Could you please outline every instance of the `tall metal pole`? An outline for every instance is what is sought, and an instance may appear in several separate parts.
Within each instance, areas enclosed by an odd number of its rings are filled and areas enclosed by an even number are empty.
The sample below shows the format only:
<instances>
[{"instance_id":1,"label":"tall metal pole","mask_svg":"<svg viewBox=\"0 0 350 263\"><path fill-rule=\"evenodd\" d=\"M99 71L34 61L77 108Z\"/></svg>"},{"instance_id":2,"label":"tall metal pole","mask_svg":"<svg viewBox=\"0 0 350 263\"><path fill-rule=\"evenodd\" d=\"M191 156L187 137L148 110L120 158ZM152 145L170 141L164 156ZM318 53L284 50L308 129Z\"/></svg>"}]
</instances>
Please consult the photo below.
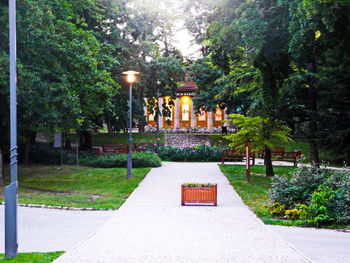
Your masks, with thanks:
<instances>
[{"instance_id":1,"label":"tall metal pole","mask_svg":"<svg viewBox=\"0 0 350 263\"><path fill-rule=\"evenodd\" d=\"M9 6L10 52L10 121L11 143L10 155L11 177L11 184L5 187L5 256L8 258L12 258L18 256L17 231L17 212L18 192L17 169L17 108L16 87L17 83L16 60L17 57L16 52L16 0L9 0Z\"/></svg>"},{"instance_id":2,"label":"tall metal pole","mask_svg":"<svg viewBox=\"0 0 350 263\"><path fill-rule=\"evenodd\" d=\"M127 163L127 178L131 178L132 176L132 146L133 142L132 135L132 84L130 84L129 97L129 126L130 124L129 133L129 149Z\"/></svg>"}]
</instances>

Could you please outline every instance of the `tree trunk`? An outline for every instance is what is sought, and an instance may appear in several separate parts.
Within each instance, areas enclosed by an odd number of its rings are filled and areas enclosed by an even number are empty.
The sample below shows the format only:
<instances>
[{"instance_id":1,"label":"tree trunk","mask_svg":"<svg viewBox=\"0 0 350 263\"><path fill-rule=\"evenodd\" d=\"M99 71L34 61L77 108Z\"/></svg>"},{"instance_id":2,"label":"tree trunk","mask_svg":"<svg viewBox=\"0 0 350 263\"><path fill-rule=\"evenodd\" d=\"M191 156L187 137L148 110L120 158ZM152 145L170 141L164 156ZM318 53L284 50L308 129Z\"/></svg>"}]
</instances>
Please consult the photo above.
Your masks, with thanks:
<instances>
[{"instance_id":1,"label":"tree trunk","mask_svg":"<svg viewBox=\"0 0 350 263\"><path fill-rule=\"evenodd\" d=\"M81 149L91 149L92 146L91 133L87 131L83 131L79 133L80 135L80 145Z\"/></svg>"},{"instance_id":2,"label":"tree trunk","mask_svg":"<svg viewBox=\"0 0 350 263\"><path fill-rule=\"evenodd\" d=\"M309 99L309 112L308 116L309 120L309 127L308 138L310 153L310 157L311 165L316 168L319 168L320 164L318 149L318 145L316 140L317 136L318 128L318 115L317 102L318 96L317 85L315 77L311 77L310 80L310 84L308 96L309 96L308 101ZM316 64L315 59L314 57L312 63L309 63L307 67L310 72L316 73Z\"/></svg>"},{"instance_id":3,"label":"tree trunk","mask_svg":"<svg viewBox=\"0 0 350 263\"><path fill-rule=\"evenodd\" d=\"M76 163L78 167L79 165L79 134L77 131L76 149Z\"/></svg>"},{"instance_id":4,"label":"tree trunk","mask_svg":"<svg viewBox=\"0 0 350 263\"><path fill-rule=\"evenodd\" d=\"M68 132L69 133L64 133L64 149L68 150L72 150L71 142L70 137L70 133Z\"/></svg>"},{"instance_id":5,"label":"tree trunk","mask_svg":"<svg viewBox=\"0 0 350 263\"><path fill-rule=\"evenodd\" d=\"M113 136L113 132L114 133L112 124L108 121L107 120L107 124L106 122L107 126L108 134L109 136Z\"/></svg>"},{"instance_id":6,"label":"tree trunk","mask_svg":"<svg viewBox=\"0 0 350 263\"><path fill-rule=\"evenodd\" d=\"M36 138L37 132L31 132L30 135L30 139L31 145L32 145L36 144Z\"/></svg>"},{"instance_id":7,"label":"tree trunk","mask_svg":"<svg viewBox=\"0 0 350 263\"><path fill-rule=\"evenodd\" d=\"M264 152L265 152L264 157L264 161L266 172L266 176L274 176L274 174L272 162L271 153L271 149L267 147L265 147Z\"/></svg>"},{"instance_id":8,"label":"tree trunk","mask_svg":"<svg viewBox=\"0 0 350 263\"><path fill-rule=\"evenodd\" d=\"M28 166L29 162L30 152L31 141L31 137L28 133L26 136L25 150L24 161L25 166Z\"/></svg>"},{"instance_id":9,"label":"tree trunk","mask_svg":"<svg viewBox=\"0 0 350 263\"><path fill-rule=\"evenodd\" d=\"M144 121L143 117L140 117L138 123L139 121L139 133L144 133ZM140 86L139 93L139 97L141 102L144 102L143 88L141 87Z\"/></svg>"},{"instance_id":10,"label":"tree trunk","mask_svg":"<svg viewBox=\"0 0 350 263\"><path fill-rule=\"evenodd\" d=\"M3 156L1 148L0 149L0 186L4 186L5 184L4 168Z\"/></svg>"},{"instance_id":11,"label":"tree trunk","mask_svg":"<svg viewBox=\"0 0 350 263\"><path fill-rule=\"evenodd\" d=\"M310 153L310 159L312 167L317 168L321 167L320 166L319 154L318 149L318 144L316 140L311 138L308 138L308 141Z\"/></svg>"}]
</instances>

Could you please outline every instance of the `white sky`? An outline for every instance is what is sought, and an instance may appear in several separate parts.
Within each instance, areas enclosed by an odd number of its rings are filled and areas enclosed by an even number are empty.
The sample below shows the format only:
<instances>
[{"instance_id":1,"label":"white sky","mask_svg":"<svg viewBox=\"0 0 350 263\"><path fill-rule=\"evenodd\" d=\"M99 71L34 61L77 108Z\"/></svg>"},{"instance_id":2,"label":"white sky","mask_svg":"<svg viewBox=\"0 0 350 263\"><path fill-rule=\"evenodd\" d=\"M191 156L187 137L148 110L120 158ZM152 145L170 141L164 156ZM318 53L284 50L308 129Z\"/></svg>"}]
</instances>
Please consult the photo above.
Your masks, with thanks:
<instances>
[{"instance_id":1,"label":"white sky","mask_svg":"<svg viewBox=\"0 0 350 263\"><path fill-rule=\"evenodd\" d=\"M198 45L193 43L193 38L186 29L180 29L175 35L175 42L176 40L175 46L181 51L184 56L193 59L199 58L201 56L200 51L199 52L200 46Z\"/></svg>"}]
</instances>

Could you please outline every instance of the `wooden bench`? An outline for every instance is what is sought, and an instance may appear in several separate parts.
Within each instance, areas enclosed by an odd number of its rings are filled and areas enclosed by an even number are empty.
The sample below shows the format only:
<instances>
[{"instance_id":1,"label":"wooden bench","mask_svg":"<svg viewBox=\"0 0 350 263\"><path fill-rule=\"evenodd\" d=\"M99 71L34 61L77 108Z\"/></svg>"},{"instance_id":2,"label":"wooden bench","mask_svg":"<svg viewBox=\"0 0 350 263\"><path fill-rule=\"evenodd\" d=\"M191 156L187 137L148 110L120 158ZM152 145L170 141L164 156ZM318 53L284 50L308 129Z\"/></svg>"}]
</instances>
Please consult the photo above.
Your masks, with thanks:
<instances>
[{"instance_id":1,"label":"wooden bench","mask_svg":"<svg viewBox=\"0 0 350 263\"><path fill-rule=\"evenodd\" d=\"M94 146L89 150L88 151L88 152L96 155L102 155L103 153L103 148L98 146Z\"/></svg>"},{"instance_id":2,"label":"wooden bench","mask_svg":"<svg viewBox=\"0 0 350 263\"><path fill-rule=\"evenodd\" d=\"M280 161L293 162L295 168L296 166L297 168L297 162L300 161L301 157L301 151L289 152L285 152L285 148L283 147L277 147L271 150L271 157L273 161ZM264 151L259 151L258 153L258 157L264 159Z\"/></svg>"},{"instance_id":3,"label":"wooden bench","mask_svg":"<svg viewBox=\"0 0 350 263\"><path fill-rule=\"evenodd\" d=\"M119 153L128 153L129 149L127 148L129 147L128 144L107 144L103 145L103 152L104 154Z\"/></svg>"},{"instance_id":4,"label":"wooden bench","mask_svg":"<svg viewBox=\"0 0 350 263\"><path fill-rule=\"evenodd\" d=\"M223 150L222 153L222 163L223 165L225 161L244 161L242 160L246 159L246 152L241 150L233 149L229 149L227 150ZM253 166L255 163L255 156L253 152L250 159L252 160Z\"/></svg>"},{"instance_id":5,"label":"wooden bench","mask_svg":"<svg viewBox=\"0 0 350 263\"><path fill-rule=\"evenodd\" d=\"M281 155L278 154L274 155L272 153L272 157L274 161L282 161L293 162L295 168L296 167L297 167L298 160L299 162L301 158L301 151L297 151L295 152L285 152Z\"/></svg>"}]
</instances>

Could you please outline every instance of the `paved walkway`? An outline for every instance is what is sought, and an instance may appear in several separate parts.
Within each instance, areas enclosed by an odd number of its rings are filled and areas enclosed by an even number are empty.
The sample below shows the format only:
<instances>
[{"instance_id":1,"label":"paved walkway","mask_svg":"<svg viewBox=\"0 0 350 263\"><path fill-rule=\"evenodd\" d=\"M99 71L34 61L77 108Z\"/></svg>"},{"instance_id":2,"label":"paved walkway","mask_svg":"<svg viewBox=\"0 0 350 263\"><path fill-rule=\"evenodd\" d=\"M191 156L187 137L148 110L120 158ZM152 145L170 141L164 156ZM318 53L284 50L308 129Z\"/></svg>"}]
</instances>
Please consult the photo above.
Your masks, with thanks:
<instances>
[{"instance_id":1,"label":"paved walkway","mask_svg":"<svg viewBox=\"0 0 350 263\"><path fill-rule=\"evenodd\" d=\"M306 228L296 227L274 226L269 225L268 227L281 236L296 248L317 263L350 263L350 232L343 232L335 230L324 229Z\"/></svg>"},{"instance_id":2,"label":"paved walkway","mask_svg":"<svg viewBox=\"0 0 350 263\"><path fill-rule=\"evenodd\" d=\"M210 163L168 163L164 162L162 167L153 169L145 179L124 204L97 232L55 261L57 263L81 263L144 262L202 262L245 262L292 263L311 262L289 245L281 238L259 221L256 217L242 202L216 164ZM218 183L218 207L180 207L180 185L185 182L193 182L209 182Z\"/></svg>"},{"instance_id":3,"label":"paved walkway","mask_svg":"<svg viewBox=\"0 0 350 263\"><path fill-rule=\"evenodd\" d=\"M81 211L65 210L19 207L18 210L18 235L19 252L42 252L65 251L69 250L79 242L95 232L97 228L104 224L115 212L113 211ZM3 204L0 208L0 253L4 253L4 207Z\"/></svg>"}]
</instances>

